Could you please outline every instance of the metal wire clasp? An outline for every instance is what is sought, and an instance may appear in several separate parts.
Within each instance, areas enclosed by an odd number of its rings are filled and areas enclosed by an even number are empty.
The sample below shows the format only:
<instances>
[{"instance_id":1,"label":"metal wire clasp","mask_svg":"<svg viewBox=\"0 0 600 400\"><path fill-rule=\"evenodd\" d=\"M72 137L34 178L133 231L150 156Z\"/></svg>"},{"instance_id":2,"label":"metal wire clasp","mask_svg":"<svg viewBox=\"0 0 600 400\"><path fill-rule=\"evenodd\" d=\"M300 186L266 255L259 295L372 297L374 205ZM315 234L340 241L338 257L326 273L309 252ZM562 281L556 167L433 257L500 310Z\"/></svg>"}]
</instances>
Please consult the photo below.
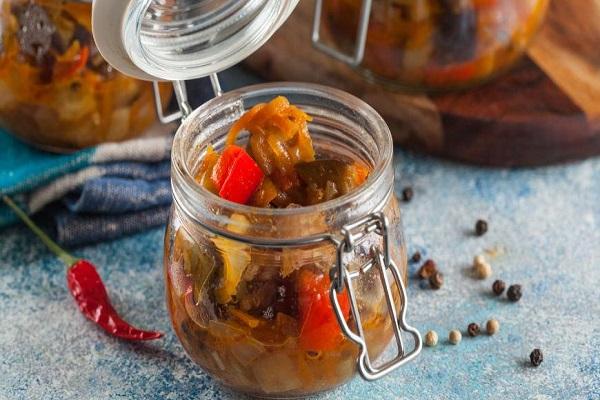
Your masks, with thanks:
<instances>
[{"instance_id":1,"label":"metal wire clasp","mask_svg":"<svg viewBox=\"0 0 600 400\"><path fill-rule=\"evenodd\" d=\"M153 80L153 87L156 111L158 118L161 123L166 124L179 120L184 120L192 111L191 105L189 104L187 90L185 81L174 81L172 82L179 110L167 115L164 114L158 82ZM211 83L215 97L221 96L223 92L217 74L213 72L210 76Z\"/></svg>"},{"instance_id":2,"label":"metal wire clasp","mask_svg":"<svg viewBox=\"0 0 600 400\"><path fill-rule=\"evenodd\" d=\"M354 67L360 65L364 57L365 48L372 5L372 0L363 0L361 7L358 27L355 46L353 54L349 55L322 42L320 36L320 32L323 4L323 0L316 0L311 39L314 47L336 59Z\"/></svg>"},{"instance_id":3,"label":"metal wire clasp","mask_svg":"<svg viewBox=\"0 0 600 400\"><path fill-rule=\"evenodd\" d=\"M331 283L329 294L337 320L343 332L348 338L359 346L360 352L358 362L358 369L363 378L370 381L380 378L415 358L422 350L422 340L418 331L406 323L407 295L400 271L390 256L391 242L388 232L389 224L387 217L381 211L392 194L392 188L378 206L374 207L375 211L356 221L343 226L339 233L328 233L296 239L258 238L232 232L198 221L202 227L213 234L251 246L266 248L295 248L299 246L318 244L327 241L333 243L337 249L336 263L330 271ZM367 345L357 302L353 281L374 267L378 269L385 295L388 311L391 318L398 350L398 354L391 360L380 366L374 366L369 357ZM373 245L370 250L370 259L358 268L349 269L345 260L354 253L355 249L370 238L372 233L382 236L381 246ZM356 325L354 330L348 325L336 295L348 289L351 312ZM388 271L390 271L400 294L401 310L396 310ZM414 339L414 346L411 352L406 353L402 333L408 332Z\"/></svg>"},{"instance_id":4,"label":"metal wire clasp","mask_svg":"<svg viewBox=\"0 0 600 400\"><path fill-rule=\"evenodd\" d=\"M343 239L337 242L337 262L332 272L333 277L330 292L330 298L338 321L345 335L359 346L360 350L358 365L359 372L364 379L370 381L375 380L387 374L415 358L422 349L422 340L418 331L406 323L407 296L401 274L390 256L390 241L388 233L388 219L381 211L369 215L351 224L346 225L342 230ZM369 355L352 280L358 278L373 267L378 268L384 290L388 311L392 321L398 352L394 358L377 367L373 365ZM370 259L359 268L350 271L344 261L348 253L353 253L356 247L363 242L372 232L382 236L383 250L375 245L371 247ZM348 290L352 315L356 325L356 332L349 327L338 300L337 293ZM394 302L390 280L387 273L390 270L400 294L401 308L398 313ZM402 334L403 330L414 337L414 348L406 354Z\"/></svg>"}]
</instances>

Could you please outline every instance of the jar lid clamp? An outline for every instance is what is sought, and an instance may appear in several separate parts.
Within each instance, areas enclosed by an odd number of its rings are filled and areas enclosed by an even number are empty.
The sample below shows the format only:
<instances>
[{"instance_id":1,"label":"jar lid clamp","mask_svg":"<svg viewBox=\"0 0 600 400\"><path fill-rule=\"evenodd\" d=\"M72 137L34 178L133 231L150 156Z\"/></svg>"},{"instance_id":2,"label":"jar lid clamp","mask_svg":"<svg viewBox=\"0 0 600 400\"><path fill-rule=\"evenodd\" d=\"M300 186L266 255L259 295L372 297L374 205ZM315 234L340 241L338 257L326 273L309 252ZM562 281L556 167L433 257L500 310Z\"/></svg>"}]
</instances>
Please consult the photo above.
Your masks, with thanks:
<instances>
[{"instance_id":1,"label":"jar lid clamp","mask_svg":"<svg viewBox=\"0 0 600 400\"><path fill-rule=\"evenodd\" d=\"M323 4L323 0L315 0L315 8L313 20L311 39L312 43L315 48L339 61L343 62L353 67L359 66L362 62L364 57L369 23L372 6L372 0L362 0L354 49L352 54L348 55L337 49L323 42L320 35L322 14Z\"/></svg>"},{"instance_id":2,"label":"jar lid clamp","mask_svg":"<svg viewBox=\"0 0 600 400\"><path fill-rule=\"evenodd\" d=\"M187 116L191 110L185 89L185 80L210 76L215 96L221 93L220 85L216 74L242 61L264 44L277 30L293 11L299 0L146 0L94 0L92 11L92 28L97 47L104 58L119 71L139 79L157 81L172 81L180 110L172 115L165 115L161 107L156 83L155 88L157 112L161 122L171 122Z\"/></svg>"},{"instance_id":3,"label":"jar lid clamp","mask_svg":"<svg viewBox=\"0 0 600 400\"><path fill-rule=\"evenodd\" d=\"M390 256L391 246L388 233L389 223L382 210L392 194L391 189L377 207L368 215L344 226L339 232L316 235L293 240L289 239L254 238L215 227L198 221L206 230L224 238L256 247L273 248L291 248L319 243L327 241L333 243L337 249L336 263L330 271L331 283L329 294L335 315L344 335L358 345L360 353L357 364L359 373L367 381L377 380L414 359L422 351L422 339L419 331L406 323L407 299L406 289L400 271ZM353 281L372 269L376 268L379 272L388 311L396 342L397 350L396 356L380 366L374 366L370 357L353 285ZM352 254L359 245L367 240L372 232L381 237L382 241L381 247L373 245L370 250L370 259L358 268L349 269L344 260L346 254ZM355 322L355 332L348 324L336 294L348 290L350 302L350 310ZM402 333L407 332L414 340L412 350L407 353ZM394 283L400 295L400 310L397 310L392 291ZM393 278L393 283L389 279L388 270Z\"/></svg>"},{"instance_id":4,"label":"jar lid clamp","mask_svg":"<svg viewBox=\"0 0 600 400\"><path fill-rule=\"evenodd\" d=\"M364 380L373 381L384 376L415 358L420 352L422 348L422 339L417 329L406 323L407 297L406 292L400 271L390 256L390 242L388 233L389 225L387 217L380 211L376 211L342 228L343 240L335 240L338 250L336 265L332 270L332 284L330 290L330 300L332 304L338 321L345 335L360 347L358 366L359 371ZM387 309L392 322L397 349L397 355L379 367L374 366L369 356L368 348L356 299L356 293L353 287L353 280L368 272L372 268L377 268L384 291ZM372 232L382 237L382 248L373 245L370 250L370 259L358 268L350 272L344 263L344 254L352 253ZM351 311L356 327L356 333L348 326L337 295L344 290L348 290ZM390 271L400 295L400 314L396 308L392 291L392 285L388 276L388 270ZM402 332L406 332L414 338L414 346L410 352L406 352Z\"/></svg>"}]
</instances>

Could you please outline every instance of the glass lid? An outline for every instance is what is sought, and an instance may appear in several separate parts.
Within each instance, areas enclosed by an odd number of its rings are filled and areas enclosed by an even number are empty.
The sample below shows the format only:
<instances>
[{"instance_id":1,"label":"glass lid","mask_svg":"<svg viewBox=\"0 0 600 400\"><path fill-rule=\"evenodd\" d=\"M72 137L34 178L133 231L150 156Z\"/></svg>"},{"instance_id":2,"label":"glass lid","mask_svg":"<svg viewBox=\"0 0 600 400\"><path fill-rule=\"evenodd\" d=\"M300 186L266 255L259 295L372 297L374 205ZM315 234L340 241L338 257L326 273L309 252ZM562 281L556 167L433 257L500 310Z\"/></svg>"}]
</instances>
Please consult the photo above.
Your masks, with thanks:
<instances>
[{"instance_id":1,"label":"glass lid","mask_svg":"<svg viewBox=\"0 0 600 400\"><path fill-rule=\"evenodd\" d=\"M94 37L101 53L114 67L129 75L144 79L185 80L207 76L225 69L243 60L265 43L287 18L300 0L94 0L92 19Z\"/></svg>"}]
</instances>

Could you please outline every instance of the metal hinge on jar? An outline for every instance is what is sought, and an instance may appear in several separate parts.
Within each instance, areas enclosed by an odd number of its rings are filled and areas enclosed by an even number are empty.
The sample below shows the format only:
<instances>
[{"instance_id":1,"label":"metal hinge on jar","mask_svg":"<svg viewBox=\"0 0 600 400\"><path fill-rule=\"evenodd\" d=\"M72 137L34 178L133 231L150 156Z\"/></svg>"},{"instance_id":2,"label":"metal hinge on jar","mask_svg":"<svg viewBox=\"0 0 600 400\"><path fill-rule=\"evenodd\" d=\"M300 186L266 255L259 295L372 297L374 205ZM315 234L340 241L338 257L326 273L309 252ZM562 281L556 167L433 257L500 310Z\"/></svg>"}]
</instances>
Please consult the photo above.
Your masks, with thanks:
<instances>
[{"instance_id":1,"label":"metal hinge on jar","mask_svg":"<svg viewBox=\"0 0 600 400\"><path fill-rule=\"evenodd\" d=\"M384 376L415 358L422 350L422 340L418 330L406 323L407 299L406 291L401 274L390 255L389 221L382 211L374 211L367 216L346 225L336 234L329 233L297 239L283 239L250 237L200 223L206 229L219 236L252 246L271 248L295 247L314 244L326 241L332 241L337 247L336 264L331 271L330 299L338 322L344 334L359 347L358 371L365 380L372 381ZM381 278L388 311L392 322L398 353L394 358L378 367L374 366L368 354L368 349L356 299L356 293L353 287L353 281L372 268L378 268ZM344 260L353 253L358 246L367 241L372 232L382 237L382 247L372 246L370 250L370 259L358 268L350 270ZM348 325L336 294L348 290L351 312L356 325L356 332ZM389 269L400 294L401 307L398 311L393 299L392 288L388 275ZM414 339L413 349L409 352L405 352L405 345L402 334L404 332L409 333ZM385 204L387 201L387 197L381 204ZM375 210L382 210L379 205Z\"/></svg>"},{"instance_id":2,"label":"metal hinge on jar","mask_svg":"<svg viewBox=\"0 0 600 400\"><path fill-rule=\"evenodd\" d=\"M360 350L358 365L359 372L364 379L371 381L380 378L410 361L418 355L422 348L421 336L417 330L406 323L407 297L401 274L398 268L390 257L390 241L388 233L388 221L383 212L375 212L351 224L346 225L341 231L344 239L337 241L337 264L332 270L332 283L330 291L330 299L333 305L336 316L344 334L359 346ZM398 352L396 356L379 367L374 366L369 356L368 349L353 285L353 281L368 272L371 268L377 268L381 278L389 314L394 332ZM370 259L358 268L350 271L344 261L346 255L354 253L355 249L368 238L372 232L382 237L382 249L374 245L370 248ZM346 320L338 300L337 294L347 289L350 300L351 313L356 324L356 332L351 329ZM392 288L388 274L389 269L400 294L401 308L397 310L393 299ZM404 340L402 336L403 331L408 333L414 337L414 347L411 352L406 352Z\"/></svg>"},{"instance_id":3,"label":"metal hinge on jar","mask_svg":"<svg viewBox=\"0 0 600 400\"><path fill-rule=\"evenodd\" d=\"M320 35L323 4L323 0L316 0L311 39L314 47L326 54L353 67L360 65L363 61L370 17L372 6L372 0L363 0L361 6L356 39L355 40L355 46L353 54L348 55L335 48L328 45L321 41Z\"/></svg>"},{"instance_id":4,"label":"metal hinge on jar","mask_svg":"<svg viewBox=\"0 0 600 400\"><path fill-rule=\"evenodd\" d=\"M166 124L179 120L184 120L192 111L191 105L189 104L187 90L185 81L174 81L172 82L179 110L167 115L165 115L162 105L162 101L159 88L159 84L157 81L153 81L153 86L156 112L159 120L161 123ZM217 73L209 75L215 97L219 97L223 93Z\"/></svg>"}]
</instances>

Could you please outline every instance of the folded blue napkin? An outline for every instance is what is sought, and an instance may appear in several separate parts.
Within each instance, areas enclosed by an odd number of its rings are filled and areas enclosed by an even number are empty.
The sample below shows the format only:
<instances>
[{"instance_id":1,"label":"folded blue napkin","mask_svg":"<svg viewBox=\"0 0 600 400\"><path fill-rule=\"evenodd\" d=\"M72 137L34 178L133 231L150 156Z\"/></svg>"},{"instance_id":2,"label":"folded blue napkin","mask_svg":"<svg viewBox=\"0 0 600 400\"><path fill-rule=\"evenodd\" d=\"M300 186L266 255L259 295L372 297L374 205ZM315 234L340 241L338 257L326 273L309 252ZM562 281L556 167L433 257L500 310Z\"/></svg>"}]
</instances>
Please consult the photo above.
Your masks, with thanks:
<instances>
[{"instance_id":1,"label":"folded blue napkin","mask_svg":"<svg viewBox=\"0 0 600 400\"><path fill-rule=\"evenodd\" d=\"M171 198L169 173L172 135L134 139L126 142L105 144L66 155L51 154L31 148L0 129L0 146L3 154L0 158L0 195L9 195L29 214L39 214L62 245L77 245L106 240L141 231L151 227L164 225L170 208ZM13 212L2 204L0 208L0 228L18 221Z\"/></svg>"}]
</instances>

